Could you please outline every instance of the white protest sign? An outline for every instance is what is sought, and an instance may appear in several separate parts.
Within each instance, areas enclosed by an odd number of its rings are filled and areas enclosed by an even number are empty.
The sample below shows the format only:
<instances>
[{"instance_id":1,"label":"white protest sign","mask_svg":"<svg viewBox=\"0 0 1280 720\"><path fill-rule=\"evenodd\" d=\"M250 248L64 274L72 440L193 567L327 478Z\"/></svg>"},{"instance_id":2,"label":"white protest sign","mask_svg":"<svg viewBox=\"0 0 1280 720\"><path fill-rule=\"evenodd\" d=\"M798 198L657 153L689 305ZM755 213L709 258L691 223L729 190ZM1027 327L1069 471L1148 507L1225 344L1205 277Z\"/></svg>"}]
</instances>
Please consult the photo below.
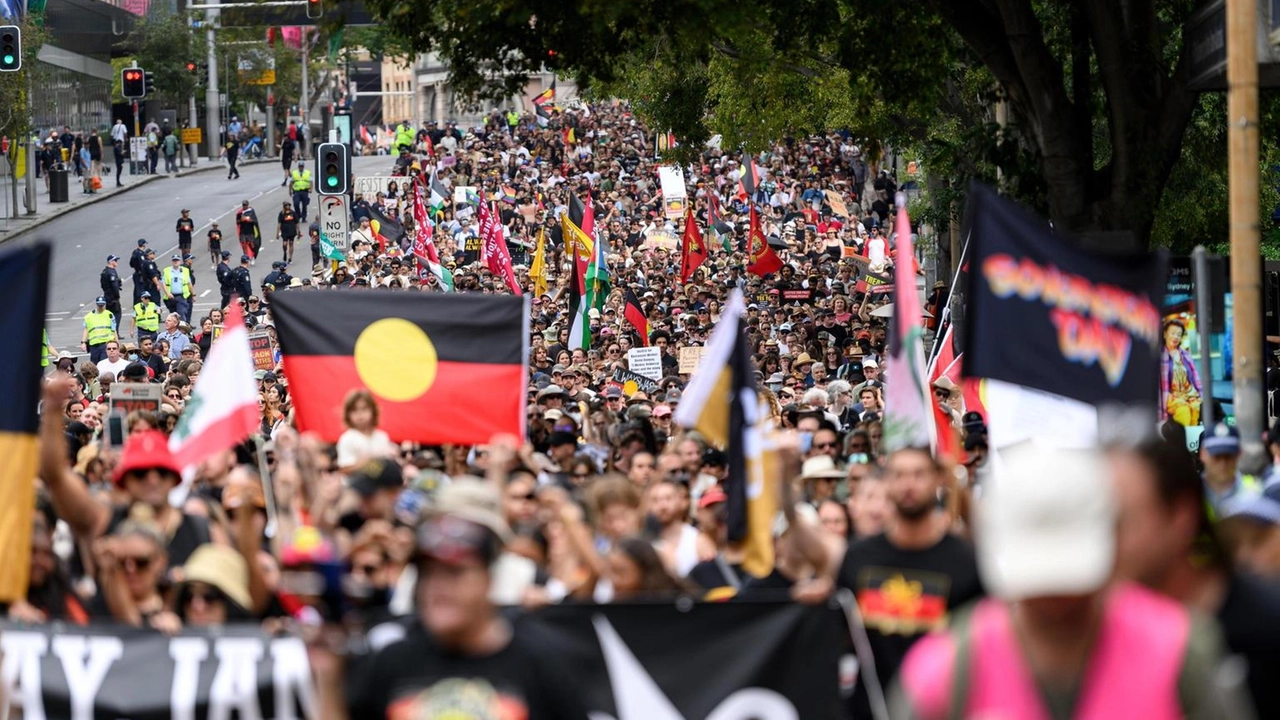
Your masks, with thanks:
<instances>
[{"instance_id":1,"label":"white protest sign","mask_svg":"<svg viewBox=\"0 0 1280 720\"><path fill-rule=\"evenodd\" d=\"M661 349L657 347L638 347L628 350L628 367L633 372L659 381L663 376L661 353Z\"/></svg>"}]
</instances>

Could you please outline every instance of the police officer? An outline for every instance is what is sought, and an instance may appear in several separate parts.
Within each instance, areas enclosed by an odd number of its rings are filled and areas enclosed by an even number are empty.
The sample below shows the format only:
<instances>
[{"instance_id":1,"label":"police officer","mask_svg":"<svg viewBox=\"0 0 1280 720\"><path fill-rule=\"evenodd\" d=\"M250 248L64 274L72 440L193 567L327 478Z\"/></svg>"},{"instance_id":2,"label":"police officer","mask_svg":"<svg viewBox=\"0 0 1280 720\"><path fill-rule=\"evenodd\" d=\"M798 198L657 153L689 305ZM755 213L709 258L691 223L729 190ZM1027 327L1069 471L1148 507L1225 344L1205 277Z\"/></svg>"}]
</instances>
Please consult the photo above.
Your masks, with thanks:
<instances>
[{"instance_id":1,"label":"police officer","mask_svg":"<svg viewBox=\"0 0 1280 720\"><path fill-rule=\"evenodd\" d=\"M160 284L161 278L161 272L156 263L156 253L154 249L148 248L146 251L146 257L143 270L145 279L144 290L151 293L153 298L160 296L163 291Z\"/></svg>"},{"instance_id":2,"label":"police officer","mask_svg":"<svg viewBox=\"0 0 1280 720\"><path fill-rule=\"evenodd\" d=\"M307 170L305 162L299 161L291 176L292 180L293 206L298 215L301 222L305 222L307 217L312 179L311 172Z\"/></svg>"},{"instance_id":3,"label":"police officer","mask_svg":"<svg viewBox=\"0 0 1280 720\"><path fill-rule=\"evenodd\" d=\"M165 268L162 275L162 291L166 301L166 306L186 322L190 321L193 287L189 271L181 263L182 258L177 253L171 256L171 265Z\"/></svg>"},{"instance_id":4,"label":"police officer","mask_svg":"<svg viewBox=\"0 0 1280 720\"><path fill-rule=\"evenodd\" d=\"M139 342L145 338L154 339L159 331L160 319L160 306L152 301L152 296L150 292L143 292L140 301L134 306L133 329Z\"/></svg>"},{"instance_id":5,"label":"police officer","mask_svg":"<svg viewBox=\"0 0 1280 720\"><path fill-rule=\"evenodd\" d=\"M100 283L103 296L106 300L106 307L116 318L117 324L122 315L120 303L122 288L122 281L118 274L117 269L119 257L110 253L107 258L106 265L100 276Z\"/></svg>"},{"instance_id":6,"label":"police officer","mask_svg":"<svg viewBox=\"0 0 1280 720\"><path fill-rule=\"evenodd\" d=\"M221 297L220 302L220 308L225 308L229 305L231 296L234 292L233 276L233 272L228 263L231 256L230 251L222 250L220 254L220 261L216 268L216 275L220 290Z\"/></svg>"},{"instance_id":7,"label":"police officer","mask_svg":"<svg viewBox=\"0 0 1280 720\"><path fill-rule=\"evenodd\" d=\"M207 233L208 247L212 264L216 268L221 258L229 257L229 253L224 253L221 248L222 232L219 228L217 222L211 222L211 227Z\"/></svg>"},{"instance_id":8,"label":"police officer","mask_svg":"<svg viewBox=\"0 0 1280 720\"><path fill-rule=\"evenodd\" d=\"M263 280L263 284L270 284L276 287L287 287L287 280L281 281L288 276L282 271L288 265L282 261L274 261L272 264L272 271L265 276Z\"/></svg>"},{"instance_id":9,"label":"police officer","mask_svg":"<svg viewBox=\"0 0 1280 720\"><path fill-rule=\"evenodd\" d=\"M250 256L246 254L241 256L240 266L233 270L232 285L234 294L238 295L240 299L247 300L252 294L252 281L249 268L251 260Z\"/></svg>"},{"instance_id":10,"label":"police officer","mask_svg":"<svg viewBox=\"0 0 1280 720\"><path fill-rule=\"evenodd\" d=\"M106 344L117 340L116 327L116 319L106 307L106 299L100 295L96 300L96 309L87 313L85 317L81 345L90 355L90 361L96 363L106 357Z\"/></svg>"},{"instance_id":11,"label":"police officer","mask_svg":"<svg viewBox=\"0 0 1280 720\"><path fill-rule=\"evenodd\" d=\"M143 291L148 290L146 269L147 257L147 239L138 239L136 249L132 252L129 264L134 271L132 276L133 284L133 302L137 303Z\"/></svg>"},{"instance_id":12,"label":"police officer","mask_svg":"<svg viewBox=\"0 0 1280 720\"><path fill-rule=\"evenodd\" d=\"M395 142L398 150L412 152L414 137L414 132L412 126L408 120L404 120L398 125L395 132Z\"/></svg>"}]
</instances>

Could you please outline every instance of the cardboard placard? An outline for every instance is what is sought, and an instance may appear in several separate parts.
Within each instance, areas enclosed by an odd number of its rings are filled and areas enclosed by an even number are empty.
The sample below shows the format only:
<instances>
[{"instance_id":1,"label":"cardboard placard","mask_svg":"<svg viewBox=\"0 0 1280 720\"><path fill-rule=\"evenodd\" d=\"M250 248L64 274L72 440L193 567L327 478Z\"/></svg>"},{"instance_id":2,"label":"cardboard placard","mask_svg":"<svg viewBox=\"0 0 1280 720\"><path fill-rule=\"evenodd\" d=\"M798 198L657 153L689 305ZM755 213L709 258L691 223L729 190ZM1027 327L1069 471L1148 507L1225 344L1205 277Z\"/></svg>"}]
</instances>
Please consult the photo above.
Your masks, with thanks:
<instances>
[{"instance_id":1,"label":"cardboard placard","mask_svg":"<svg viewBox=\"0 0 1280 720\"><path fill-rule=\"evenodd\" d=\"M697 369L700 363L705 350L705 346L680 347L678 359L679 366L678 370L680 374L693 374Z\"/></svg>"},{"instance_id":2,"label":"cardboard placard","mask_svg":"<svg viewBox=\"0 0 1280 720\"><path fill-rule=\"evenodd\" d=\"M612 382L621 386L625 395L629 397L638 392L643 392L651 397L658 389L658 382L652 379L631 371L616 368L611 377Z\"/></svg>"},{"instance_id":3,"label":"cardboard placard","mask_svg":"<svg viewBox=\"0 0 1280 720\"><path fill-rule=\"evenodd\" d=\"M248 338L254 363L255 370L271 371L275 366L273 348L270 335L264 332L262 333L250 333Z\"/></svg>"},{"instance_id":4,"label":"cardboard placard","mask_svg":"<svg viewBox=\"0 0 1280 720\"><path fill-rule=\"evenodd\" d=\"M112 385L109 396L109 412L119 412L126 415L134 411L141 410L154 413L159 412L164 395L164 388L161 384L145 383L123 383L117 382Z\"/></svg>"},{"instance_id":5,"label":"cardboard placard","mask_svg":"<svg viewBox=\"0 0 1280 720\"><path fill-rule=\"evenodd\" d=\"M652 347L637 347L629 349L627 357L629 369L633 372L658 381L663 377L661 349L656 346Z\"/></svg>"},{"instance_id":6,"label":"cardboard placard","mask_svg":"<svg viewBox=\"0 0 1280 720\"><path fill-rule=\"evenodd\" d=\"M797 289L784 289L780 290L780 302L785 303L799 303L812 304L815 295L811 289L795 288Z\"/></svg>"}]
</instances>

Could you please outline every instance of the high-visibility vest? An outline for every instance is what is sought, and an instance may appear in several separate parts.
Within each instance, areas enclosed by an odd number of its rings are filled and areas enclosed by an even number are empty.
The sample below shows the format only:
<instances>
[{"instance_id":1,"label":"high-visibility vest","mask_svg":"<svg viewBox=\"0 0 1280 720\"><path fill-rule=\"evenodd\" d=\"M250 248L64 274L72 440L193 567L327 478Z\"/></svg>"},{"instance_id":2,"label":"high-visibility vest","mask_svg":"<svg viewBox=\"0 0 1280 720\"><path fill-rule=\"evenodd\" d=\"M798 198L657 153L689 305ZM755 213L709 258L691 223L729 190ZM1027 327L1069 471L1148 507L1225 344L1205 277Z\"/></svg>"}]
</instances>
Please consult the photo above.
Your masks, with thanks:
<instances>
[{"instance_id":1,"label":"high-visibility vest","mask_svg":"<svg viewBox=\"0 0 1280 720\"><path fill-rule=\"evenodd\" d=\"M311 186L311 171L305 170L300 173L298 170L292 170L292 177L293 181L292 188L293 191L297 191L310 190Z\"/></svg>"},{"instance_id":2,"label":"high-visibility vest","mask_svg":"<svg viewBox=\"0 0 1280 720\"><path fill-rule=\"evenodd\" d=\"M159 327L159 306L155 303L139 303L134 306L136 325L137 329L152 332L157 332Z\"/></svg>"},{"instance_id":3,"label":"high-visibility vest","mask_svg":"<svg viewBox=\"0 0 1280 720\"><path fill-rule=\"evenodd\" d=\"M411 126L401 123L396 130L395 137L397 146L402 145L412 147L414 138L414 134Z\"/></svg>"},{"instance_id":4,"label":"high-visibility vest","mask_svg":"<svg viewBox=\"0 0 1280 720\"><path fill-rule=\"evenodd\" d=\"M49 342L47 330L42 330L42 340L43 344L41 348L41 359L42 357L41 366L42 368L47 367L50 363L50 359L48 353Z\"/></svg>"},{"instance_id":5,"label":"high-visibility vest","mask_svg":"<svg viewBox=\"0 0 1280 720\"><path fill-rule=\"evenodd\" d=\"M186 267L180 266L182 286L182 298L185 299L191 297L191 287L190 270ZM172 292L173 274L174 267L168 266L163 269L163 276L162 280L166 289Z\"/></svg>"},{"instance_id":6,"label":"high-visibility vest","mask_svg":"<svg viewBox=\"0 0 1280 720\"><path fill-rule=\"evenodd\" d=\"M105 309L101 311L91 311L85 317L85 327L87 331L87 345L93 345L103 344L115 339L114 322L114 315Z\"/></svg>"}]
</instances>

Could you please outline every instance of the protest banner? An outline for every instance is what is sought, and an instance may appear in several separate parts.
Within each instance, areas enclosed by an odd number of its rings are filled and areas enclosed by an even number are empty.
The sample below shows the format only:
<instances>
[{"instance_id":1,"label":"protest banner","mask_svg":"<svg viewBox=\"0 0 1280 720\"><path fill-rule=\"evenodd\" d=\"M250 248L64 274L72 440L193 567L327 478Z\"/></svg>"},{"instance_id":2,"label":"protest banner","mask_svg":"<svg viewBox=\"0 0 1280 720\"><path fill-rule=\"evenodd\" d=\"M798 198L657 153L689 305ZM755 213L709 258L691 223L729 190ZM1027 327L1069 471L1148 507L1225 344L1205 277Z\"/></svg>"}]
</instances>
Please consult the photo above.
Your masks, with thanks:
<instances>
[{"instance_id":1,"label":"protest banner","mask_svg":"<svg viewBox=\"0 0 1280 720\"><path fill-rule=\"evenodd\" d=\"M150 383L127 383L117 382L112 385L110 390L109 405L109 412L119 412L126 415L134 411L159 412L161 404L164 398L164 389L162 385Z\"/></svg>"},{"instance_id":2,"label":"protest banner","mask_svg":"<svg viewBox=\"0 0 1280 720\"><path fill-rule=\"evenodd\" d=\"M271 371L275 366L274 356L271 338L268 333L249 333L249 342L256 370Z\"/></svg>"},{"instance_id":3,"label":"protest banner","mask_svg":"<svg viewBox=\"0 0 1280 720\"><path fill-rule=\"evenodd\" d=\"M661 349L655 346L631 348L627 353L628 366L631 371L655 380L659 380L663 377Z\"/></svg>"},{"instance_id":4,"label":"protest banner","mask_svg":"<svg viewBox=\"0 0 1280 720\"><path fill-rule=\"evenodd\" d=\"M785 602L698 603L682 608L673 603L555 606L530 614L509 610L517 634L538 638L547 662L559 664L574 681L573 690L592 717L640 718L749 717L760 720L833 719L841 715L838 669L844 625L839 611ZM188 629L173 637L149 630L107 625L78 629L60 625L32 626L0 623L0 652L3 656L0 716L21 708L23 717L62 720L97 717L138 720L238 718L319 719L320 709L305 645L298 637L265 635L256 625L232 624L214 630ZM368 644L375 652L404 637L416 618L396 618L369 629ZM357 694L373 679L355 672L348 690Z\"/></svg>"},{"instance_id":5,"label":"protest banner","mask_svg":"<svg viewBox=\"0 0 1280 720\"><path fill-rule=\"evenodd\" d=\"M408 179L404 177L380 176L371 177L356 177L353 189L353 193L371 202L375 200L378 192L387 193L390 182L396 182L399 187Z\"/></svg>"},{"instance_id":6,"label":"protest banner","mask_svg":"<svg viewBox=\"0 0 1280 720\"><path fill-rule=\"evenodd\" d=\"M1123 256L1093 254L1060 233L1052 232L1046 222L982 186L974 186L967 215L972 224L964 371L968 376L996 379L1089 403L1154 404L1158 387L1161 323L1159 307L1164 288L1166 260L1163 252Z\"/></svg>"},{"instance_id":7,"label":"protest banner","mask_svg":"<svg viewBox=\"0 0 1280 720\"><path fill-rule=\"evenodd\" d=\"M64 625L18 626L0 623L0 653L3 657L5 687L0 687L0 697L21 708L23 717L62 720L97 717L160 720L164 718L262 718L319 720L319 711L305 644L297 637L270 637L253 625L229 625L210 631L189 629L174 638L154 631L118 626L97 626L76 631ZM0 716L8 716L8 708L0 702Z\"/></svg>"},{"instance_id":8,"label":"protest banner","mask_svg":"<svg viewBox=\"0 0 1280 720\"><path fill-rule=\"evenodd\" d=\"M621 386L625 395L629 397L637 392L643 392L650 395L658 390L658 381L632 371L616 368L611 377L611 383Z\"/></svg>"},{"instance_id":9,"label":"protest banner","mask_svg":"<svg viewBox=\"0 0 1280 720\"><path fill-rule=\"evenodd\" d=\"M791 288L789 289L781 289L779 294L780 302L785 303L795 303L812 304L814 297L813 289Z\"/></svg>"},{"instance_id":10,"label":"protest banner","mask_svg":"<svg viewBox=\"0 0 1280 720\"><path fill-rule=\"evenodd\" d=\"M683 375L694 373L697 369L705 350L705 346L691 346L680 348L678 359L678 372Z\"/></svg>"}]
</instances>

